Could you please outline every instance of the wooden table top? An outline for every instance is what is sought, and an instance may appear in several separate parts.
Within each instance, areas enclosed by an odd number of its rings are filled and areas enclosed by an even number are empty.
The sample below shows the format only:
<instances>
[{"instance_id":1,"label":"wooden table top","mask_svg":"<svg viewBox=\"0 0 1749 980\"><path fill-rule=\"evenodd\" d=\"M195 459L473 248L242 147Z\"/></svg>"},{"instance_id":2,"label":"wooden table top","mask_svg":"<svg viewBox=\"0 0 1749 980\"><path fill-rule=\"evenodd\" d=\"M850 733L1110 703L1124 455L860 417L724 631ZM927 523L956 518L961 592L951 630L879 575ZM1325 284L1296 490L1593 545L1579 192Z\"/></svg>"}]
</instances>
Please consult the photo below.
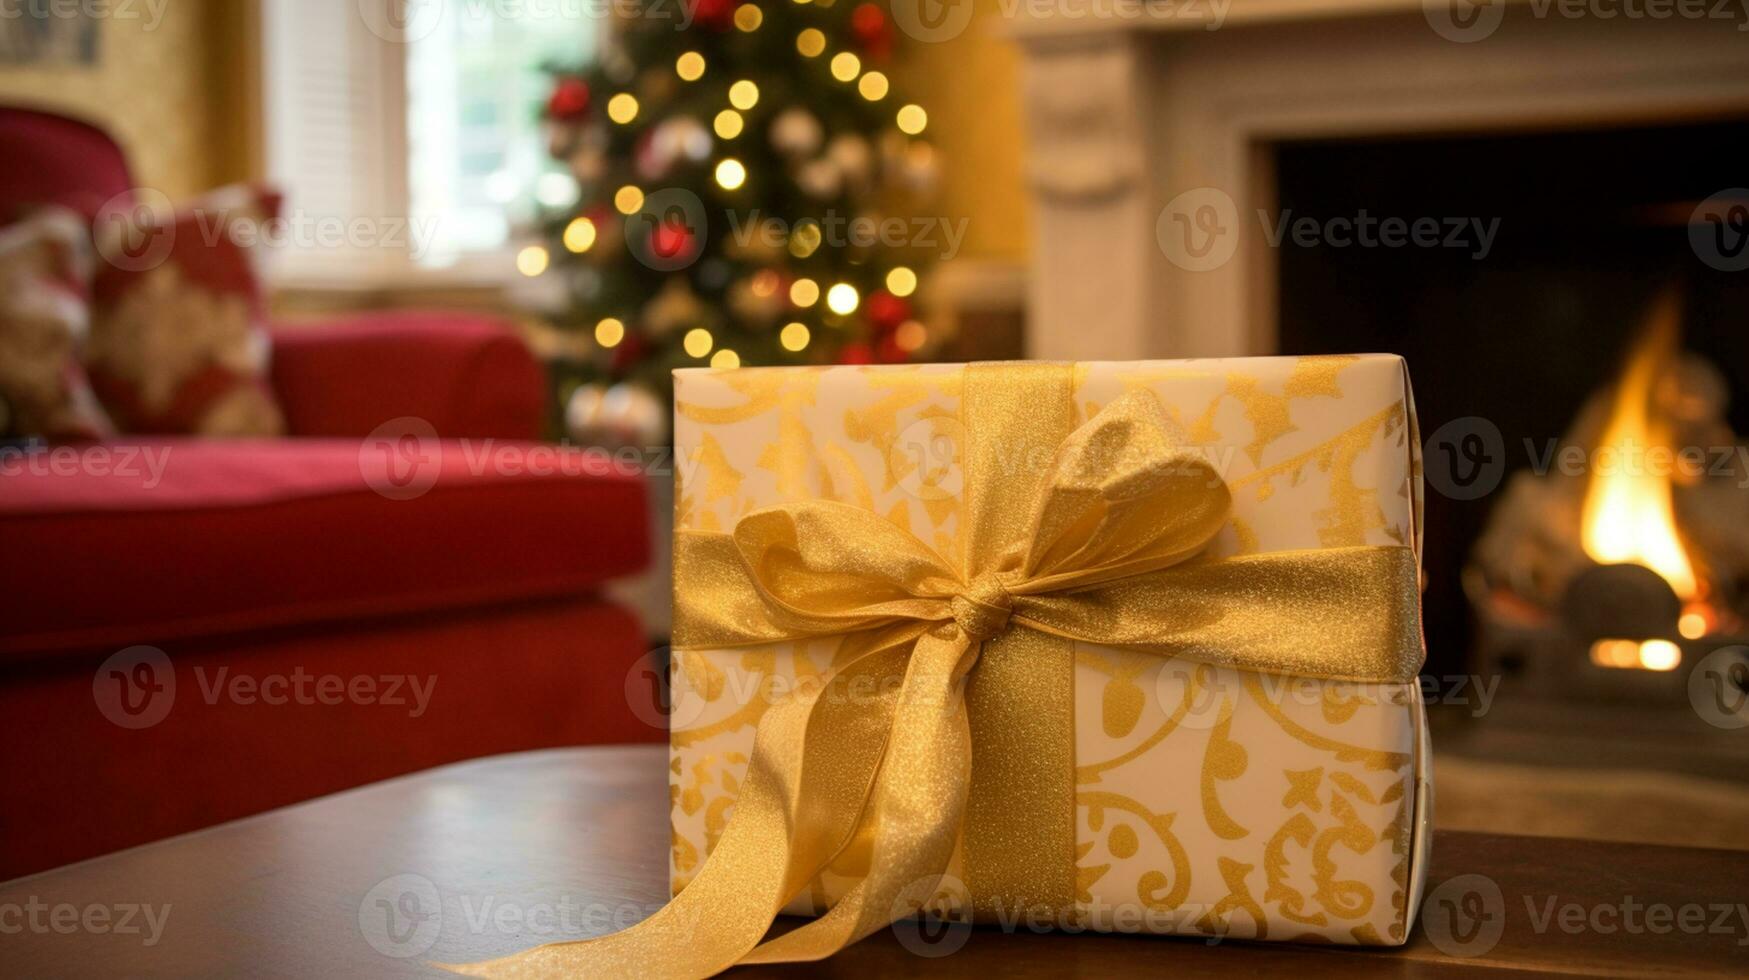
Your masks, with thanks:
<instances>
[{"instance_id":1,"label":"wooden table top","mask_svg":"<svg viewBox=\"0 0 1749 980\"><path fill-rule=\"evenodd\" d=\"M550 751L476 761L382 783L0 885L0 976L448 976L427 964L495 958L540 942L599 935L643 917L667 899L667 762L662 746ZM1749 973L1749 870L1749 853L1443 832L1435 840L1429 888L1458 879L1431 898L1459 911L1449 926L1424 921L1406 948L1387 950L1097 935L1072 936L968 930L946 937L956 951L929 959L911 951L916 937L883 932L822 965L737 971L736 976L1089 977L1253 973L1356 977L1452 975L1488 966L1493 972L1712 975Z\"/></svg>"}]
</instances>

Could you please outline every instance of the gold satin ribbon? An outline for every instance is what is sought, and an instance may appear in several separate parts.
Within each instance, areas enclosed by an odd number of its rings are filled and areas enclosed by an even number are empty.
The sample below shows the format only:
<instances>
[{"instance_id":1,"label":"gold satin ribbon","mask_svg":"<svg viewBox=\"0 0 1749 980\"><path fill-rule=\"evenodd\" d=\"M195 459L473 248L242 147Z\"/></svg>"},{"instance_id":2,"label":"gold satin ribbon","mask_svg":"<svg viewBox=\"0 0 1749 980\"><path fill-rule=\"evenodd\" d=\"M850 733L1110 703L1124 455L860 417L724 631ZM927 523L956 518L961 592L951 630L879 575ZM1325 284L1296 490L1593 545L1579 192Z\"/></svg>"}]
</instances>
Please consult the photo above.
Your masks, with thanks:
<instances>
[{"instance_id":1,"label":"gold satin ribbon","mask_svg":"<svg viewBox=\"0 0 1749 980\"><path fill-rule=\"evenodd\" d=\"M470 975L501 977L703 977L739 964L818 961L905 916L932 897L965 828L964 864L977 906L1073 908L1073 643L1079 641L1249 670L1333 680L1402 683L1414 679L1422 660L1416 557L1404 547L1357 547L1263 554L1211 561L1200 555L1228 520L1230 493L1215 469L1175 437L1151 394L1133 391L1070 433L1072 379L1067 365L968 366L964 390L967 572L954 568L913 536L871 512L829 501L802 501L749 514L728 534L681 531L676 537L676 648L718 649L838 635L845 638L826 682L774 705L763 716L730 821L698 874L673 901L637 927L597 939L547 945L503 959L450 969ZM779 911L853 843L870 848L867 871L825 915L761 945ZM1056 445L1050 467L1028 467L1031 449Z\"/></svg>"}]
</instances>

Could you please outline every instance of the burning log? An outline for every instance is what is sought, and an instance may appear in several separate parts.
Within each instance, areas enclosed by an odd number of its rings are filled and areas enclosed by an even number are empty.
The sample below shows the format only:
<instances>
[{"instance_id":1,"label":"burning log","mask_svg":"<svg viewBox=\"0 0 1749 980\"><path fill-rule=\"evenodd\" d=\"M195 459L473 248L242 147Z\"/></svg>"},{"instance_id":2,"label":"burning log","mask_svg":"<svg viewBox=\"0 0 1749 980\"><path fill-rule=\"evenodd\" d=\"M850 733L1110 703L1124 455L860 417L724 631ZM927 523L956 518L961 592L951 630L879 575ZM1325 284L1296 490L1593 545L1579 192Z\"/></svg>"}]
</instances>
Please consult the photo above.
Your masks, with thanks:
<instances>
[{"instance_id":1,"label":"burning log","mask_svg":"<svg viewBox=\"0 0 1749 980\"><path fill-rule=\"evenodd\" d=\"M1745 583L1749 580L1749 453L1725 421L1727 385L1712 364L1679 350L1680 307L1672 294L1658 300L1619 378L1588 400L1562 444L1581 448L1587 464L1580 472L1565 468L1514 475L1475 548L1464 581L1482 624L1483 661L1523 660L1528 673L1547 675L1558 691L1571 687L1575 654L1599 667L1638 667L1653 672L1671 672L1685 660L1684 640L1701 654L1743 631Z\"/></svg>"}]
</instances>

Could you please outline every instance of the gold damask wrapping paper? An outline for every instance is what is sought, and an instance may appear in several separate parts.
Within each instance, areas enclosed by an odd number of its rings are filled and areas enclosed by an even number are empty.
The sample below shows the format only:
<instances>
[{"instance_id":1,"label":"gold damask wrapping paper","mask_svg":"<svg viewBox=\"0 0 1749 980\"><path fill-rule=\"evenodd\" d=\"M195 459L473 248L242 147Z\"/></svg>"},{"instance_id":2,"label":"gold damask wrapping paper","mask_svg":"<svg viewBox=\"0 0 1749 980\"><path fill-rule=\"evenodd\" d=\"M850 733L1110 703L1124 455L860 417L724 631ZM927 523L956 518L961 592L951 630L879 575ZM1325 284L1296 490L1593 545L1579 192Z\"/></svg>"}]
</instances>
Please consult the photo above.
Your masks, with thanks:
<instances>
[{"instance_id":1,"label":"gold damask wrapping paper","mask_svg":"<svg viewBox=\"0 0 1749 980\"><path fill-rule=\"evenodd\" d=\"M1054 713L1072 717L1073 745L1049 745L1020 759L973 747L973 796L942 898L976 910L977 918L1029 929L1040 920L1093 929L1380 945L1403 943L1419 903L1431 797L1424 712L1415 683L1363 683L1258 673L1076 641L1062 669L986 652L967 694L975 728L1017 730ZM1233 495L1230 518L1209 549L1211 559L1365 545L1419 549L1420 472L1412 397L1400 358L1372 356L1076 364L1072 370L1071 428L1133 390L1152 393L1181 437L1225 480ZM683 371L676 374L677 530L727 532L754 511L809 500L834 501L875 513L960 567L977 486L967 486L967 471L1040 464L979 446L964 424L964 366ZM729 819L752 749L755 727L774 698L830 671L840 640L830 637L752 647L677 650L674 660L675 713L671 740L672 878L677 894L697 872ZM852 846L790 905L790 912L815 915L829 907L866 871L868 848ZM1037 882L990 881L991 866L1036 868ZM1316 651L1339 663L1344 650Z\"/></svg>"}]
</instances>

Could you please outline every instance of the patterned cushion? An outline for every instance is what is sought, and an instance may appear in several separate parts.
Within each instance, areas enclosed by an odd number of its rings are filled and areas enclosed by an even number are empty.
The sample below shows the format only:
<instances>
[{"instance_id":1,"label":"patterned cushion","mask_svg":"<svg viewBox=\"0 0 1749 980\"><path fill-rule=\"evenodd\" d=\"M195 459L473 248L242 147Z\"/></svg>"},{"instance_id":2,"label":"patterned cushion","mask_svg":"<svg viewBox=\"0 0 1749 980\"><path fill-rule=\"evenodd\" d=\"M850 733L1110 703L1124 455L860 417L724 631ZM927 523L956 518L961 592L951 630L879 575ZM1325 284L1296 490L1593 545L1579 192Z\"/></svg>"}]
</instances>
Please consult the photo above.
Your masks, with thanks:
<instances>
[{"instance_id":1,"label":"patterned cushion","mask_svg":"<svg viewBox=\"0 0 1749 980\"><path fill-rule=\"evenodd\" d=\"M87 365L99 397L125 430L138 433L268 437L284 432L284 420L267 381L269 343L264 321L264 296L258 268L264 226L278 215L280 195L265 188L239 185L222 189L174 210L143 206L98 215L94 238L101 257L94 283L95 301Z\"/></svg>"},{"instance_id":2,"label":"patterned cushion","mask_svg":"<svg viewBox=\"0 0 1749 980\"><path fill-rule=\"evenodd\" d=\"M47 209L0 232L0 437L11 439L40 437L55 440L88 440L113 435L113 427L92 394L78 357L90 324L86 291L91 267L84 224L74 213L60 209Z\"/></svg>"}]
</instances>

